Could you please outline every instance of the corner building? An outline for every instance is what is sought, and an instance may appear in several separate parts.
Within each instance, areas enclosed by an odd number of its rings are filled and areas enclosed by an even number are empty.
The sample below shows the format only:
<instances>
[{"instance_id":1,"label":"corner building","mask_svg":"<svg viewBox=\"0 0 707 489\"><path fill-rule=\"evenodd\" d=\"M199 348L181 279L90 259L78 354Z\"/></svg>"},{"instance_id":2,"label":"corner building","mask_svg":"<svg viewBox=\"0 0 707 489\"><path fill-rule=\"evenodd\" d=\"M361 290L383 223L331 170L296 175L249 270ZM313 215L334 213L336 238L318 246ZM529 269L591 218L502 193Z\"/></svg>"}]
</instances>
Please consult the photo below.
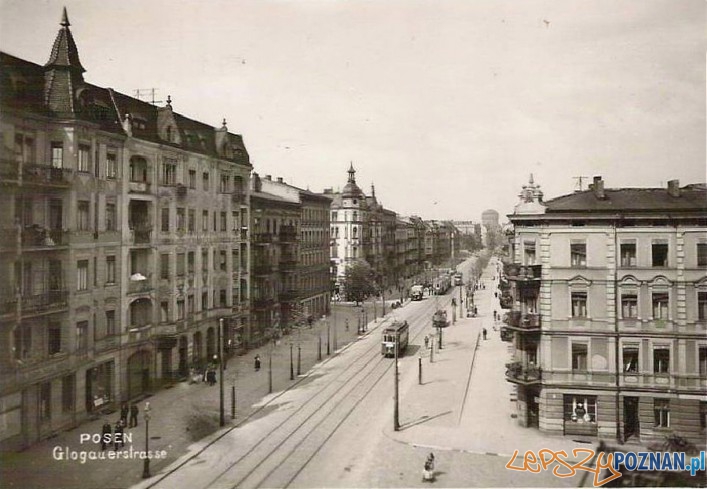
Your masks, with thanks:
<instances>
[{"instance_id":1,"label":"corner building","mask_svg":"<svg viewBox=\"0 0 707 489\"><path fill-rule=\"evenodd\" d=\"M241 136L229 132L225 123L217 129L174 112L169 98L162 108L84 81L84 71L65 10L48 62L43 66L0 52L0 94L2 147L0 157L0 278L0 446L3 450L21 448L77 424L95 412L118 407L120 402L141 398L164 382L170 382L214 357L219 320L226 319L225 338L234 351L248 333L248 224L249 220L248 187L251 165Z\"/></svg>"},{"instance_id":2,"label":"corner building","mask_svg":"<svg viewBox=\"0 0 707 489\"><path fill-rule=\"evenodd\" d=\"M665 188L639 188L605 189L603 180L596 176L590 190L577 192L543 202L541 190L530 178L510 219L513 224L512 263L505 264L505 275L511 286L513 301L506 328L514 332L515 360L507 365L506 380L517 385L519 423L555 434L596 436L654 442L674 434L704 446L707 418L707 188L702 184L680 186L675 179Z\"/></svg>"}]
</instances>

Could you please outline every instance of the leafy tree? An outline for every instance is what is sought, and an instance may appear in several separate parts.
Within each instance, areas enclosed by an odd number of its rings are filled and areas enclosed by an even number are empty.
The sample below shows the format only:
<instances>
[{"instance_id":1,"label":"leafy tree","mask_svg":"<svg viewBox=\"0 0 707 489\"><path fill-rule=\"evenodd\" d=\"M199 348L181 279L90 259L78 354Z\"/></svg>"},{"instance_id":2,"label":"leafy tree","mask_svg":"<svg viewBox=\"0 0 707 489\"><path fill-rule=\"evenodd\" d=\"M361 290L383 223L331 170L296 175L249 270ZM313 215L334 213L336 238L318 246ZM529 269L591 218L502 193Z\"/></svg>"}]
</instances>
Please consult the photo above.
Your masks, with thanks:
<instances>
[{"instance_id":1,"label":"leafy tree","mask_svg":"<svg viewBox=\"0 0 707 489\"><path fill-rule=\"evenodd\" d=\"M346 294L347 300L351 301L360 302L364 300L369 296L375 294L377 290L375 283L375 272L367 262L363 260L359 260L347 268L344 278L344 289Z\"/></svg>"}]
</instances>

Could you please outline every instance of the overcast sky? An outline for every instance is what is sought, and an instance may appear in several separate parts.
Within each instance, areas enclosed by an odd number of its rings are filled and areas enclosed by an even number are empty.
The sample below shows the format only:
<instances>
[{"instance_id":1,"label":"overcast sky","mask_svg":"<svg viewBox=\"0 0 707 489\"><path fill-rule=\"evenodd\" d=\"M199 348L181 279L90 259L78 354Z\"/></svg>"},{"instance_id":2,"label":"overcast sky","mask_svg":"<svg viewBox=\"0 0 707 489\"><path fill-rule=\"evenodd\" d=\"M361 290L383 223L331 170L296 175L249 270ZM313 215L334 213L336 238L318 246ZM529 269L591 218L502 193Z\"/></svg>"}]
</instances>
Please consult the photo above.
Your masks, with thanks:
<instances>
[{"instance_id":1,"label":"overcast sky","mask_svg":"<svg viewBox=\"0 0 707 489\"><path fill-rule=\"evenodd\" d=\"M46 63L60 22L62 6L66 5L87 81L131 94L135 88L157 88L158 101L171 95L174 111L218 127L225 116L230 131L243 135L256 171L316 191L345 185L349 163L353 160L358 184L368 193L373 182L380 202L400 214L416 214L428 219L479 219L482 210L493 207L502 214L510 213L531 171L549 199L575 190L575 176L603 175L607 187L659 186L676 177L683 183L705 182L705 0L414 1L114 0L0 0L0 50L40 64Z\"/></svg>"}]
</instances>

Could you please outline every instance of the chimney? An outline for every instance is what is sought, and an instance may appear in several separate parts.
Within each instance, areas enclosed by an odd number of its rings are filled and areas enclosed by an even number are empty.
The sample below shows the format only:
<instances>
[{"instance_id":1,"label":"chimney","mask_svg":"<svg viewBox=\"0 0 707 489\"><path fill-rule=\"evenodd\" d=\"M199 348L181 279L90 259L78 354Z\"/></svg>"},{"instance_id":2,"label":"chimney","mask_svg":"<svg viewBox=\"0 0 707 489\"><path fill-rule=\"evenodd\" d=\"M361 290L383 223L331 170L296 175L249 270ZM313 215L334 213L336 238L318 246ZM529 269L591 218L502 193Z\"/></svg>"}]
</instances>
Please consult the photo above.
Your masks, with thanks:
<instances>
[{"instance_id":1,"label":"chimney","mask_svg":"<svg viewBox=\"0 0 707 489\"><path fill-rule=\"evenodd\" d=\"M265 178L265 180L272 181L272 177L271 175L267 175L266 173Z\"/></svg>"},{"instance_id":2,"label":"chimney","mask_svg":"<svg viewBox=\"0 0 707 489\"><path fill-rule=\"evenodd\" d=\"M604 182L601 176L594 176L593 180L592 189L597 199L602 200L606 198L604 187Z\"/></svg>"},{"instance_id":3,"label":"chimney","mask_svg":"<svg viewBox=\"0 0 707 489\"><path fill-rule=\"evenodd\" d=\"M668 189L668 194L673 197L680 197L680 191L679 180L675 179L667 181Z\"/></svg>"},{"instance_id":4,"label":"chimney","mask_svg":"<svg viewBox=\"0 0 707 489\"><path fill-rule=\"evenodd\" d=\"M277 182L280 183L284 183L283 181L283 177L277 177Z\"/></svg>"}]
</instances>

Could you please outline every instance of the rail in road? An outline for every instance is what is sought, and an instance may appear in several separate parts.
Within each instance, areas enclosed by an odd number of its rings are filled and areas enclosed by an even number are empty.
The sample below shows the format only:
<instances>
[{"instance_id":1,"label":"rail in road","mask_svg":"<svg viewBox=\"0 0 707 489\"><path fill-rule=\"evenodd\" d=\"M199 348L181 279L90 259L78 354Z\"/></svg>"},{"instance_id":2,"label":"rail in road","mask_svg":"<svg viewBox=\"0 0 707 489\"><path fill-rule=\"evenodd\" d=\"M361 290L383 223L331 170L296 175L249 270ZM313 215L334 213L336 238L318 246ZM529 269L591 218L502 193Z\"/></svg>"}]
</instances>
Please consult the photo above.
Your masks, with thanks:
<instances>
[{"instance_id":1,"label":"rail in road","mask_svg":"<svg viewBox=\"0 0 707 489\"><path fill-rule=\"evenodd\" d=\"M146 487L173 487L187 483L190 488L211 488L288 487L323 447L329 439L363 401L371 390L380 383L393 366L393 360L383 358L380 352L380 336L374 333L386 321L381 321L370 334L327 362L330 367L337 360L341 365L328 371L305 387L299 382L270 399L248 417L209 443L190 457L171 467ZM448 307L454 292L453 287L448 294L409 304L405 309L395 311L398 320L406 320L410 323L411 343L424 333L434 310L439 307ZM287 400L288 391L299 387L313 390L307 398L296 402ZM255 431L256 419L265 415L270 421L266 428ZM321 363L309 374L320 372Z\"/></svg>"}]
</instances>

